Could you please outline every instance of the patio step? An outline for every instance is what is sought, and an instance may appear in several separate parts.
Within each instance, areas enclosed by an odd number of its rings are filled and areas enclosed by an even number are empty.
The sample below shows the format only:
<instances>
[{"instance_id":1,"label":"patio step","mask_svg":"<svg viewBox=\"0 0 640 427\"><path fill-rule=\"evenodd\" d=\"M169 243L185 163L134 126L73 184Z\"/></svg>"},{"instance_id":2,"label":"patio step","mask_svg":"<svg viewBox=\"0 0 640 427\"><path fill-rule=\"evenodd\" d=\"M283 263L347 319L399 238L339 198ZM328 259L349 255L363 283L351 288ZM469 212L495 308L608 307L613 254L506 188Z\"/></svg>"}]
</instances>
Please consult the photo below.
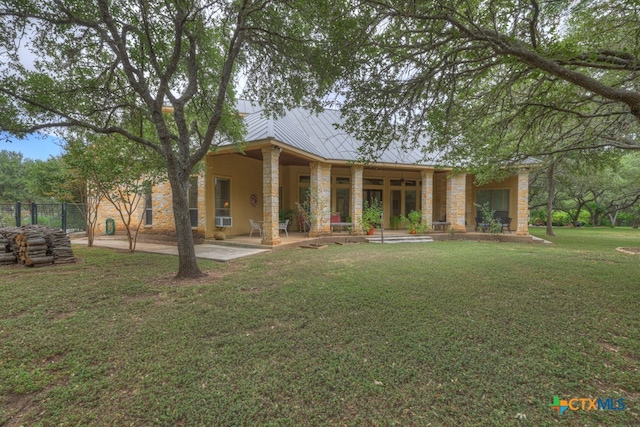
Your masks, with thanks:
<instances>
[{"instance_id":1,"label":"patio step","mask_svg":"<svg viewBox=\"0 0 640 427\"><path fill-rule=\"evenodd\" d=\"M380 236L372 237L367 237L366 240L370 243L383 243L387 244L396 243L430 243L434 241L432 237L424 235L392 235L384 237L384 242L382 242L382 238Z\"/></svg>"}]
</instances>

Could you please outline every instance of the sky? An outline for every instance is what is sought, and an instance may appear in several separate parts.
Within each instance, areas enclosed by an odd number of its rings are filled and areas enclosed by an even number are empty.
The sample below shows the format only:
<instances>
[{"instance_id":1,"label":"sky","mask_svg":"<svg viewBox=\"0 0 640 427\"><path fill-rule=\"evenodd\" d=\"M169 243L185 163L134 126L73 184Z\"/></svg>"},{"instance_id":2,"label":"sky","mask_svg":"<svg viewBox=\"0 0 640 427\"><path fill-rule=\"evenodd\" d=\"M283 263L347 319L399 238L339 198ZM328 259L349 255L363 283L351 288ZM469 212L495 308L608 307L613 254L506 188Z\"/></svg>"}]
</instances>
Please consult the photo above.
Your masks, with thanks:
<instances>
[{"instance_id":1,"label":"sky","mask_svg":"<svg viewBox=\"0 0 640 427\"><path fill-rule=\"evenodd\" d=\"M3 150L19 152L23 154L23 159L29 158L33 160L46 160L51 156L55 157L62 154L62 149L60 145L63 141L56 137L44 134L31 134L24 139L20 139L4 134L0 134L0 151Z\"/></svg>"}]
</instances>

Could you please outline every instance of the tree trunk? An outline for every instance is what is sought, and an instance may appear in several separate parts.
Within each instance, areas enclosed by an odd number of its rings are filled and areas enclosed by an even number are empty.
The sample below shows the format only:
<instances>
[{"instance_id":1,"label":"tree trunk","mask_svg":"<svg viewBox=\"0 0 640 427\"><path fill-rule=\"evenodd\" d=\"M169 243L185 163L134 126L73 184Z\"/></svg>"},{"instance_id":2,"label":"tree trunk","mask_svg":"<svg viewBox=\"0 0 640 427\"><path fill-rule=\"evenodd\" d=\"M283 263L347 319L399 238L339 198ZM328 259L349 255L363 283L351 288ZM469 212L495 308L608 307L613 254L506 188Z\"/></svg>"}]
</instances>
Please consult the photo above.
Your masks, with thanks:
<instances>
[{"instance_id":1,"label":"tree trunk","mask_svg":"<svg viewBox=\"0 0 640 427\"><path fill-rule=\"evenodd\" d=\"M548 186L547 209L547 215L546 236L554 236L552 222L553 207L554 191L554 170L555 164L552 163L549 168L548 175Z\"/></svg>"},{"instance_id":2,"label":"tree trunk","mask_svg":"<svg viewBox=\"0 0 640 427\"><path fill-rule=\"evenodd\" d=\"M191 227L187 194L190 173L179 173L174 170L175 166L171 165L169 168L168 178L172 189L172 202L178 249L179 267L175 278L194 278L204 276L198 266L195 254L194 241Z\"/></svg>"},{"instance_id":3,"label":"tree trunk","mask_svg":"<svg viewBox=\"0 0 640 427\"><path fill-rule=\"evenodd\" d=\"M582 209L583 209L585 202L578 202L575 217L574 217L572 222L574 227L577 227L579 221L579 217Z\"/></svg>"}]
</instances>

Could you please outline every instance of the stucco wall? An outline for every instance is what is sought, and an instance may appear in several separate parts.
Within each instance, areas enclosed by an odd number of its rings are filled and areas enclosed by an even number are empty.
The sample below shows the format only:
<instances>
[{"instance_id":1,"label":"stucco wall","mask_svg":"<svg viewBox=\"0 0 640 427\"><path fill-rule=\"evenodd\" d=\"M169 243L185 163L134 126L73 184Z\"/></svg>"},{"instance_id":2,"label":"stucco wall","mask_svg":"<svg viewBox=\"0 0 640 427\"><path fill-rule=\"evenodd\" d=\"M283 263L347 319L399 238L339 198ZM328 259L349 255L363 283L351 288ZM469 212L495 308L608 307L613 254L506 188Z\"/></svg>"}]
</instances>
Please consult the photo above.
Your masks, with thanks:
<instances>
[{"instance_id":1,"label":"stucco wall","mask_svg":"<svg viewBox=\"0 0 640 427\"><path fill-rule=\"evenodd\" d=\"M250 230L249 218L255 221L262 221L263 209L262 161L237 154L227 154L223 155L208 155L206 159L206 194L209 207L206 218L206 238L212 238L214 233L219 230L215 227L215 188L214 181L216 177L230 179L231 190L230 215L233 219L233 226L224 229L225 234L232 235L249 234ZM251 205L251 195L256 195L257 199L256 207Z\"/></svg>"}]
</instances>

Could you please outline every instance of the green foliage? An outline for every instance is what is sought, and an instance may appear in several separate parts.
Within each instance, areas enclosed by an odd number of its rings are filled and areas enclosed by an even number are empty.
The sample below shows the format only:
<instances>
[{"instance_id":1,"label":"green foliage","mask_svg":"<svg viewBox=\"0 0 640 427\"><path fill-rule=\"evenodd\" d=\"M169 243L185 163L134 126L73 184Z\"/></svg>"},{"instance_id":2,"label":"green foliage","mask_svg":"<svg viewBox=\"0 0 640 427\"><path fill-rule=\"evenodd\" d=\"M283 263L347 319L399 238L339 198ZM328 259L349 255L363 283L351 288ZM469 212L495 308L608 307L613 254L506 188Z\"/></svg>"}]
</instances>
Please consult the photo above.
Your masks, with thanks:
<instances>
[{"instance_id":1,"label":"green foliage","mask_svg":"<svg viewBox=\"0 0 640 427\"><path fill-rule=\"evenodd\" d=\"M76 187L79 185L74 179L71 172L64 161L61 157L52 157L45 161L37 160L33 161L28 169L26 185L37 201L81 201L81 190Z\"/></svg>"},{"instance_id":2,"label":"green foliage","mask_svg":"<svg viewBox=\"0 0 640 427\"><path fill-rule=\"evenodd\" d=\"M99 1L69 0L50 2L24 0L2 4L0 12L0 50L4 63L0 75L0 103L5 106L0 113L0 129L19 135L47 127L62 131L70 128L109 137L106 149L96 154L107 156L119 150L118 138L127 139L151 151L162 160L167 178L171 183L178 248L183 255L179 276L193 276L200 274L191 246L193 242L186 192L190 176L207 153L219 145L241 142L243 134L242 119L235 109L235 83L241 78L246 79L246 93L272 111L303 103L317 106L342 75L345 60L350 57L347 41L360 30L352 24L356 20L344 0L298 1L185 1L142 2L134 7L128 0ZM33 67L24 66L19 48L27 44L36 59Z\"/></svg>"},{"instance_id":3,"label":"green foliage","mask_svg":"<svg viewBox=\"0 0 640 427\"><path fill-rule=\"evenodd\" d=\"M381 218L383 211L383 209L381 201L377 199L373 199L373 200L370 204L369 201L365 200L363 206L362 219L361 217L360 225L365 232L373 228L378 228L381 224Z\"/></svg>"},{"instance_id":4,"label":"green foliage","mask_svg":"<svg viewBox=\"0 0 640 427\"><path fill-rule=\"evenodd\" d=\"M406 225L407 230L411 233L421 233L429 229L428 224L422 223L422 211L412 210L405 219Z\"/></svg>"},{"instance_id":5,"label":"green foliage","mask_svg":"<svg viewBox=\"0 0 640 427\"><path fill-rule=\"evenodd\" d=\"M390 228L393 230L397 230L402 223L405 222L405 218L403 216L399 215L393 215L390 219Z\"/></svg>"},{"instance_id":6,"label":"green foliage","mask_svg":"<svg viewBox=\"0 0 640 427\"><path fill-rule=\"evenodd\" d=\"M634 2L518 2L498 0L463 2L437 0L426 2L364 1L363 9L371 13L371 42L354 60L361 61L359 70L345 76L345 128L366 142L361 149L362 158L375 160L389 145L422 150L426 161L438 164L449 163L471 168L484 182L507 172L504 166L517 164L528 157L576 149L601 150L604 145L635 149L640 147L636 136L640 128L640 101L638 63L640 56L640 15Z\"/></svg>"},{"instance_id":7,"label":"green foliage","mask_svg":"<svg viewBox=\"0 0 640 427\"><path fill-rule=\"evenodd\" d=\"M500 222L500 219L495 217L495 211L491 210L489 202L482 204L474 204L480 210L481 214L482 225L483 229L488 229L493 236L500 234L502 230L502 226Z\"/></svg>"},{"instance_id":8,"label":"green foliage","mask_svg":"<svg viewBox=\"0 0 640 427\"><path fill-rule=\"evenodd\" d=\"M296 211L292 209L287 209L283 210L279 210L279 222L285 222L288 218L290 221L290 223L292 223L296 215Z\"/></svg>"},{"instance_id":9,"label":"green foliage","mask_svg":"<svg viewBox=\"0 0 640 427\"><path fill-rule=\"evenodd\" d=\"M305 216L305 218L310 219L311 217L311 188L307 187L304 191L303 198L301 201L295 203L299 214Z\"/></svg>"},{"instance_id":10,"label":"green foliage","mask_svg":"<svg viewBox=\"0 0 640 427\"><path fill-rule=\"evenodd\" d=\"M0 202L5 203L14 203L18 201L29 202L31 198L25 186L26 178L26 173L28 162L23 162L22 153L4 150L0 150Z\"/></svg>"},{"instance_id":11,"label":"green foliage","mask_svg":"<svg viewBox=\"0 0 640 427\"><path fill-rule=\"evenodd\" d=\"M152 186L166 179L166 170L161 158L153 151L144 146L117 135L95 137L89 134L81 134L70 140L65 148L64 161L74 172L81 182L85 182L94 199L104 198L116 209L126 229L131 251L135 250L135 245L139 228L142 223L141 217L143 210L138 208L145 200L145 195L151 191Z\"/></svg>"}]
</instances>

